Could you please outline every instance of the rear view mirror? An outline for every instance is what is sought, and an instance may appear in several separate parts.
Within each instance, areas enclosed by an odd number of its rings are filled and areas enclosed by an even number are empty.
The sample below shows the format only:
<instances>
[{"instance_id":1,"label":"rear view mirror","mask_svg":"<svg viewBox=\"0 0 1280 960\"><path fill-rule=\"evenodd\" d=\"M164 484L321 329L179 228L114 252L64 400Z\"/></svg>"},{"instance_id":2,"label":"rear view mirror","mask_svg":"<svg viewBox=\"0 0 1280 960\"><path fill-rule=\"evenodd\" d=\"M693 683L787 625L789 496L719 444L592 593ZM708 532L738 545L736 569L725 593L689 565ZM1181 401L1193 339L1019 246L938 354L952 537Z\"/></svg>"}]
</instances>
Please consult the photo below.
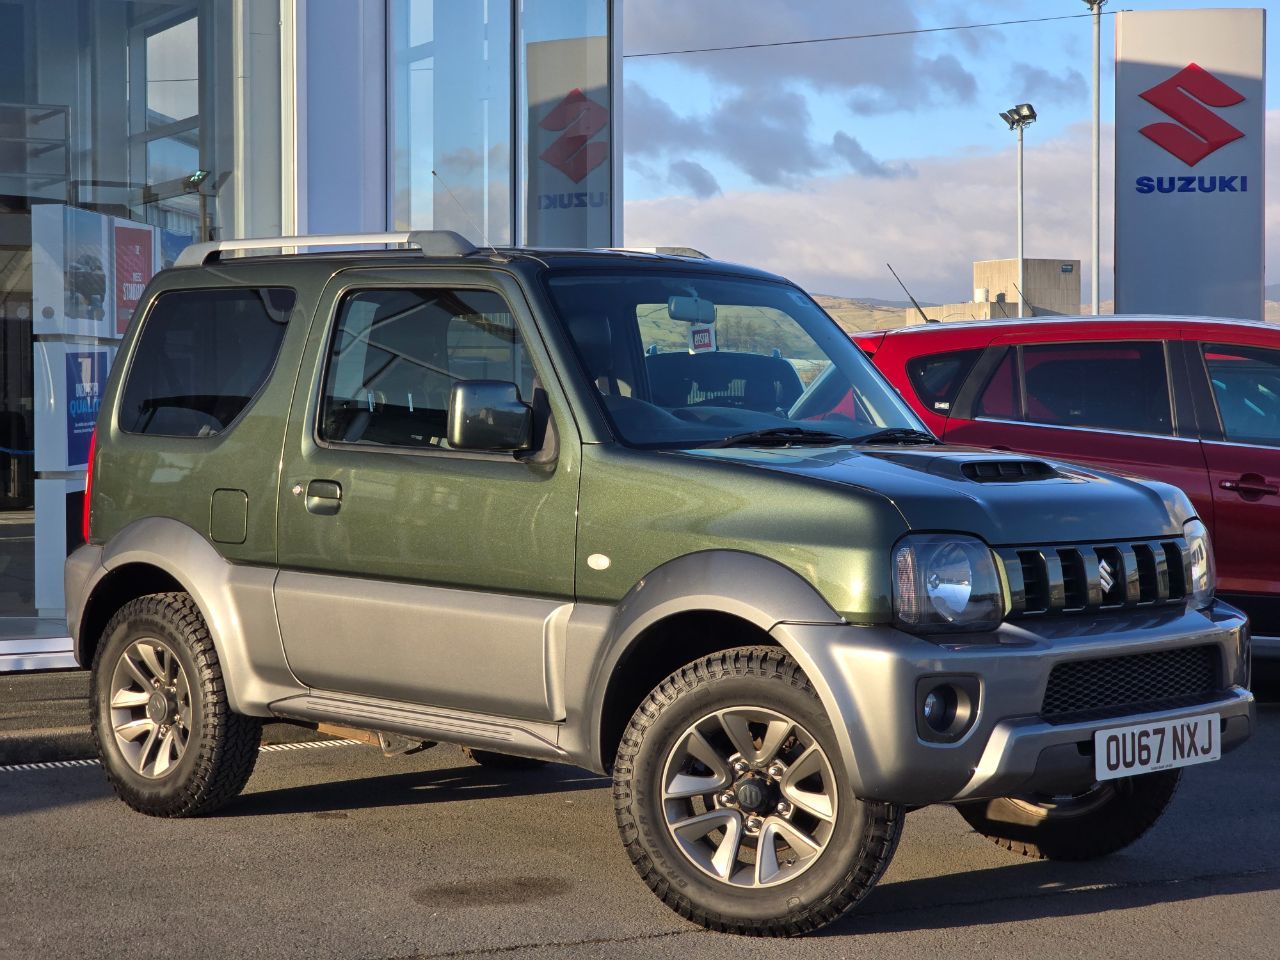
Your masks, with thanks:
<instances>
[{"instance_id":1,"label":"rear view mirror","mask_svg":"<svg viewBox=\"0 0 1280 960\"><path fill-rule=\"evenodd\" d=\"M716 307L713 302L696 297L684 296L671 296L668 301L668 314L671 319L689 323L711 324L715 322Z\"/></svg>"},{"instance_id":2,"label":"rear view mirror","mask_svg":"<svg viewBox=\"0 0 1280 960\"><path fill-rule=\"evenodd\" d=\"M475 451L512 452L530 449L532 443L533 412L531 407L520 400L519 391L514 383L490 380L466 380L455 383L451 391L447 423L447 439L451 448Z\"/></svg>"}]
</instances>

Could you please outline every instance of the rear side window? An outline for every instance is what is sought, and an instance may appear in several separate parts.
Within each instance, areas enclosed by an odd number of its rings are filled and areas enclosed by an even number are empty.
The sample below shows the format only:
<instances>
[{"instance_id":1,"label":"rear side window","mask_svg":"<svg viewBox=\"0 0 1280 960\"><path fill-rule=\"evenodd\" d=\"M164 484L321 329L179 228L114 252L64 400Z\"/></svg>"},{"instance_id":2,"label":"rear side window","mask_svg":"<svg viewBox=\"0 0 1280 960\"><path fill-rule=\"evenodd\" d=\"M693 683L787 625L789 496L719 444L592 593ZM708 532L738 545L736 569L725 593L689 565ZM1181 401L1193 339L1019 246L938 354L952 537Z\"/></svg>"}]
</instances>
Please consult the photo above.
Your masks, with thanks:
<instances>
[{"instance_id":1,"label":"rear side window","mask_svg":"<svg viewBox=\"0 0 1280 960\"><path fill-rule=\"evenodd\" d=\"M1164 346L1158 341L1031 344L1022 348L1022 367L1026 396L1026 420L1037 423L1161 435L1173 433Z\"/></svg>"},{"instance_id":2,"label":"rear side window","mask_svg":"<svg viewBox=\"0 0 1280 960\"><path fill-rule=\"evenodd\" d=\"M1203 352L1225 437L1234 442L1280 447L1280 350L1236 345L1203 344Z\"/></svg>"},{"instance_id":3,"label":"rear side window","mask_svg":"<svg viewBox=\"0 0 1280 960\"><path fill-rule=\"evenodd\" d=\"M960 389L981 353L981 349L970 349L914 358L907 363L907 374L918 398L927 409L942 415L949 414Z\"/></svg>"},{"instance_id":4,"label":"rear side window","mask_svg":"<svg viewBox=\"0 0 1280 960\"><path fill-rule=\"evenodd\" d=\"M124 386L118 417L123 432L180 437L210 437L221 433L237 419L264 385L274 365L296 297L294 290L282 288L232 288L212 290L171 291L158 296L144 322Z\"/></svg>"}]
</instances>

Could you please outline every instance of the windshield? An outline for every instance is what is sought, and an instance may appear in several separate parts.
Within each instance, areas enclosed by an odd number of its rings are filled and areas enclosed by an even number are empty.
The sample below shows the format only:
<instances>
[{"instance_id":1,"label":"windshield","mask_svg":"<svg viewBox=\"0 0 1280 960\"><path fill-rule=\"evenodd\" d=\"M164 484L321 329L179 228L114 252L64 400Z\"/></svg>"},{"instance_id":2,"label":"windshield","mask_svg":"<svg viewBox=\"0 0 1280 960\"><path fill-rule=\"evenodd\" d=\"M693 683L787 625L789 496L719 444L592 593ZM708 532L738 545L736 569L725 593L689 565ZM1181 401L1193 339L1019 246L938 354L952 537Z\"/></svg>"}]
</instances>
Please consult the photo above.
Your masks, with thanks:
<instances>
[{"instance_id":1,"label":"windshield","mask_svg":"<svg viewBox=\"0 0 1280 960\"><path fill-rule=\"evenodd\" d=\"M687 273L646 272L554 274L547 280L557 311L616 434L630 446L675 448L706 445L760 431L771 431L774 442L848 443L893 427L919 431L925 428L838 325L797 288L779 282Z\"/></svg>"}]
</instances>

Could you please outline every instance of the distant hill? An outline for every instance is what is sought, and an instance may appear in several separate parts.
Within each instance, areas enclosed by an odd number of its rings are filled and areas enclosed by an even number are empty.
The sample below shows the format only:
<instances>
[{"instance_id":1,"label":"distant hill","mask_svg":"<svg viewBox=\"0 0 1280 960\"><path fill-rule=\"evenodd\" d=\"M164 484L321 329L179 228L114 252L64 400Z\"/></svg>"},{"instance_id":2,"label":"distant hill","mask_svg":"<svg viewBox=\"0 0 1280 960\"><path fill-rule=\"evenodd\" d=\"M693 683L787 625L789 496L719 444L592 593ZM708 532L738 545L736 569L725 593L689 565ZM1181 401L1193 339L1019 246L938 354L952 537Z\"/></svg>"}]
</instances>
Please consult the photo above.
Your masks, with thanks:
<instances>
[{"instance_id":1,"label":"distant hill","mask_svg":"<svg viewBox=\"0 0 1280 960\"><path fill-rule=\"evenodd\" d=\"M1280 301L1280 283L1276 283L1264 286L1264 299L1268 301Z\"/></svg>"},{"instance_id":2,"label":"distant hill","mask_svg":"<svg viewBox=\"0 0 1280 960\"><path fill-rule=\"evenodd\" d=\"M909 301L905 303L866 298L859 299L829 295L815 294L814 299L848 332L893 328L904 325L904 307L910 307Z\"/></svg>"}]
</instances>

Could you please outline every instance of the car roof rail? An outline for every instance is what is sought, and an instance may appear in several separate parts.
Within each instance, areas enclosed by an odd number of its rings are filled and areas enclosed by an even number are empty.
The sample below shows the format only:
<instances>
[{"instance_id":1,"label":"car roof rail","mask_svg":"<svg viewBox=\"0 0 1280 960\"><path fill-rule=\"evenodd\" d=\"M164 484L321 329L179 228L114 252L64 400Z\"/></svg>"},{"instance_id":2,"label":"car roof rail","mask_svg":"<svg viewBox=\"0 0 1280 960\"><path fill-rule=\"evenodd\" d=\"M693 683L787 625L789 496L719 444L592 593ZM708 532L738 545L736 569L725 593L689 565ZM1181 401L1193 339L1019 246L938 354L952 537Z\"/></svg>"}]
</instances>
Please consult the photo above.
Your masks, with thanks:
<instances>
[{"instance_id":1,"label":"car roof rail","mask_svg":"<svg viewBox=\"0 0 1280 960\"><path fill-rule=\"evenodd\" d=\"M696 259L712 259L709 255L695 248L687 246L653 246L651 247L616 247L611 249L623 252L643 253L686 257Z\"/></svg>"},{"instance_id":2,"label":"car roof rail","mask_svg":"<svg viewBox=\"0 0 1280 960\"><path fill-rule=\"evenodd\" d=\"M173 262L175 267L200 266L221 260L224 253L229 252L301 247L357 247L382 244L395 244L417 247L425 257L464 257L476 251L476 247L457 232L446 230L421 230L393 233L335 234L247 238L190 243Z\"/></svg>"}]
</instances>

